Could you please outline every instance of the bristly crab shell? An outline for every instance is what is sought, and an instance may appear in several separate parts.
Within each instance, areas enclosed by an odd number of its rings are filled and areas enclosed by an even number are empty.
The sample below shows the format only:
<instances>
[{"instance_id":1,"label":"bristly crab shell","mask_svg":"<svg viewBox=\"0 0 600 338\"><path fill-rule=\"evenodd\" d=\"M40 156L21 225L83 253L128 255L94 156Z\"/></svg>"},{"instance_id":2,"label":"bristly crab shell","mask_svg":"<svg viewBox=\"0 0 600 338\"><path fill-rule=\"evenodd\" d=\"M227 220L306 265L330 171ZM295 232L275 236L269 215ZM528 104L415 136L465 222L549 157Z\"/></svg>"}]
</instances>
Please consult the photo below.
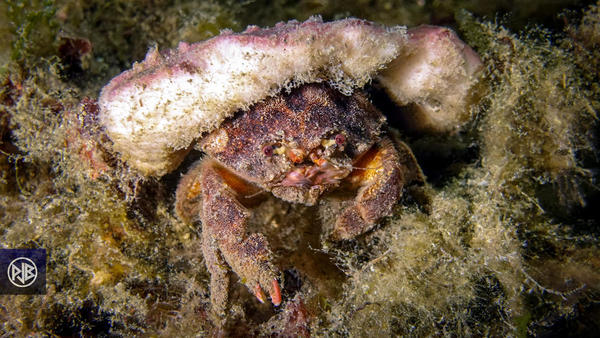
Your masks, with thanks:
<instances>
[{"instance_id":1,"label":"bristly crab shell","mask_svg":"<svg viewBox=\"0 0 600 338\"><path fill-rule=\"evenodd\" d=\"M181 42L176 49L160 52L151 48L144 60L111 80L103 89L99 98L99 120L113 143L113 148L129 165L144 175L161 176L175 169L199 138L217 128L227 117L281 91L307 83L326 82L344 94L350 95L354 89L360 88L376 76L400 105L412 104L423 107L416 114L435 114L435 118L418 116L414 120L433 121L445 121L439 128L443 132L457 128L463 117L465 98L481 65L478 56L449 29L425 27L413 29L409 35L403 26L385 27L365 20L347 19L325 23L317 16L303 22L291 21L264 29L251 26L241 33L223 32L218 36L202 42L191 44ZM418 93L400 77L418 81ZM410 59L410 68L402 67L404 58ZM382 71L391 64L390 71ZM445 99L451 92L452 100ZM453 92L451 88L461 88Z\"/></svg>"}]
</instances>

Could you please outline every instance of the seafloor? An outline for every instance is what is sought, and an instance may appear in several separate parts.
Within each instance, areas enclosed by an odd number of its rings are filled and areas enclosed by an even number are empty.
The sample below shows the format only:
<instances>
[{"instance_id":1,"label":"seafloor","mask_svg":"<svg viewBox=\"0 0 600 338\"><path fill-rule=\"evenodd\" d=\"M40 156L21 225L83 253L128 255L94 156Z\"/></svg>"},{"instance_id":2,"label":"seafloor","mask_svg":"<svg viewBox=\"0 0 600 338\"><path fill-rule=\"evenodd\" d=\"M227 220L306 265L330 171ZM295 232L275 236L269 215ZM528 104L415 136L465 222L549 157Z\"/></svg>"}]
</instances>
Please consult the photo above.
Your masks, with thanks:
<instances>
[{"instance_id":1,"label":"seafloor","mask_svg":"<svg viewBox=\"0 0 600 338\"><path fill-rule=\"evenodd\" d=\"M571 0L537 1L402 0L341 2L324 0L282 1L68 1L1 1L0 7L0 248L46 248L48 252L46 295L0 295L0 336L260 335L273 336L591 336L600 331L600 271L598 207L598 116L600 105L600 3ZM159 179L143 178L108 151L108 142L94 125L94 100L105 83L143 57L149 47L172 48L180 41L201 41L228 27L238 32L250 24L268 26L289 19L304 20L317 13L328 20L354 16L385 24L415 26L423 23L450 26L481 55L485 69L477 89L478 102L469 108L473 119L460 133L443 136L411 134L393 116L400 113L388 103L380 104L392 125L412 148L427 177L426 201L404 200L378 228L357 239L340 243L329 242L320 232L336 213L335 202L304 208L270 198L258 207L253 220L269 238L279 267L284 271L284 303L278 308L260 303L235 280L225 323L210 314L208 278L200 247L200 224L185 224L175 216L174 199L178 179L201 154L194 151L177 171ZM375 97L381 94L375 82L366 89Z\"/></svg>"}]
</instances>

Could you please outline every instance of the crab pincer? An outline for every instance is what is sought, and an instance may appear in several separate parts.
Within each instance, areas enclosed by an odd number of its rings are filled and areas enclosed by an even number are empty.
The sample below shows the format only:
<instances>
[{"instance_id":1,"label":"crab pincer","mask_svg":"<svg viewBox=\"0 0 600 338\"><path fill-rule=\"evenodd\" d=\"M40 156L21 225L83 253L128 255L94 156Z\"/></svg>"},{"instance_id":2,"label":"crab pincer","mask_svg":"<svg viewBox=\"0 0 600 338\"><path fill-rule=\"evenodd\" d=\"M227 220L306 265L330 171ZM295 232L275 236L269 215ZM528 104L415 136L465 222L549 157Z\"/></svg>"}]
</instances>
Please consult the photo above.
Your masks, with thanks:
<instances>
[{"instance_id":1,"label":"crab pincer","mask_svg":"<svg viewBox=\"0 0 600 338\"><path fill-rule=\"evenodd\" d=\"M271 284L272 290L270 294L271 300L271 301L275 306L279 306L281 303L281 292L279 284L277 280L273 279ZM260 284L256 284L255 290L254 293L258 300L262 303L266 302L266 297L261 287L260 288Z\"/></svg>"},{"instance_id":2,"label":"crab pincer","mask_svg":"<svg viewBox=\"0 0 600 338\"><path fill-rule=\"evenodd\" d=\"M272 254L265 236L258 233L246 234L247 222L251 212L239 201L248 202L242 197L255 193L257 188L243 181L214 161L208 160L193 168L182 180L178 189L178 199L177 212L184 220L201 219L203 223L203 235L202 244L205 263L211 275L211 302L216 313L222 313L227 305L229 277L228 278L228 267L235 272L254 294L260 302L266 302L265 290L269 293L272 303L276 306L281 304L281 291L278 280L279 270L271 263Z\"/></svg>"}]
</instances>

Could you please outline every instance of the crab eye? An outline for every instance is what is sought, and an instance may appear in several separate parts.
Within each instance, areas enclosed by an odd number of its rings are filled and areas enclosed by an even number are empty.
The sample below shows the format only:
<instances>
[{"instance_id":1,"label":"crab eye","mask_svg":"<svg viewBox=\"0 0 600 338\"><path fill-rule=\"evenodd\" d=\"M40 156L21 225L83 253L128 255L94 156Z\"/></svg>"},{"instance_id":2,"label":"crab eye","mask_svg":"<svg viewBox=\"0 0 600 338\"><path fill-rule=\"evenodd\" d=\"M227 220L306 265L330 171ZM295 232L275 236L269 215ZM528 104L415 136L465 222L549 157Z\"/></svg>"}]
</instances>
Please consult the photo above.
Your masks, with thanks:
<instances>
[{"instance_id":1,"label":"crab eye","mask_svg":"<svg viewBox=\"0 0 600 338\"><path fill-rule=\"evenodd\" d=\"M269 157L273 156L274 151L274 147L271 145L267 145L262 148L262 151L265 156Z\"/></svg>"},{"instance_id":2,"label":"crab eye","mask_svg":"<svg viewBox=\"0 0 600 338\"><path fill-rule=\"evenodd\" d=\"M346 137L342 134L337 134L335 137L335 143L338 145L343 145L346 141Z\"/></svg>"}]
</instances>

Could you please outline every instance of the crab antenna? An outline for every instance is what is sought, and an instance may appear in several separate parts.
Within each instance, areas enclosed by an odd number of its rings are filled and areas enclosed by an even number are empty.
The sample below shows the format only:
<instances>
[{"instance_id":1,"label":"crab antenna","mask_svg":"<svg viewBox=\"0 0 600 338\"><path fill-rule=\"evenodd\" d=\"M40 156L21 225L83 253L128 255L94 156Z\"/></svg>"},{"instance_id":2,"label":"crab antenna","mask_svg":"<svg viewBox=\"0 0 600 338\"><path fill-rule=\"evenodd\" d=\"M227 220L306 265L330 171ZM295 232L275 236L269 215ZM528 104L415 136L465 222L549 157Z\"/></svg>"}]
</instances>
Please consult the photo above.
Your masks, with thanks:
<instances>
[{"instance_id":1,"label":"crab antenna","mask_svg":"<svg viewBox=\"0 0 600 338\"><path fill-rule=\"evenodd\" d=\"M351 166L352 169L363 170L377 170L382 168L384 166L372 167L359 167Z\"/></svg>"},{"instance_id":2,"label":"crab antenna","mask_svg":"<svg viewBox=\"0 0 600 338\"><path fill-rule=\"evenodd\" d=\"M242 196L245 198L252 198L261 194L265 192L265 190L259 190L259 191L253 194L249 195Z\"/></svg>"}]
</instances>

